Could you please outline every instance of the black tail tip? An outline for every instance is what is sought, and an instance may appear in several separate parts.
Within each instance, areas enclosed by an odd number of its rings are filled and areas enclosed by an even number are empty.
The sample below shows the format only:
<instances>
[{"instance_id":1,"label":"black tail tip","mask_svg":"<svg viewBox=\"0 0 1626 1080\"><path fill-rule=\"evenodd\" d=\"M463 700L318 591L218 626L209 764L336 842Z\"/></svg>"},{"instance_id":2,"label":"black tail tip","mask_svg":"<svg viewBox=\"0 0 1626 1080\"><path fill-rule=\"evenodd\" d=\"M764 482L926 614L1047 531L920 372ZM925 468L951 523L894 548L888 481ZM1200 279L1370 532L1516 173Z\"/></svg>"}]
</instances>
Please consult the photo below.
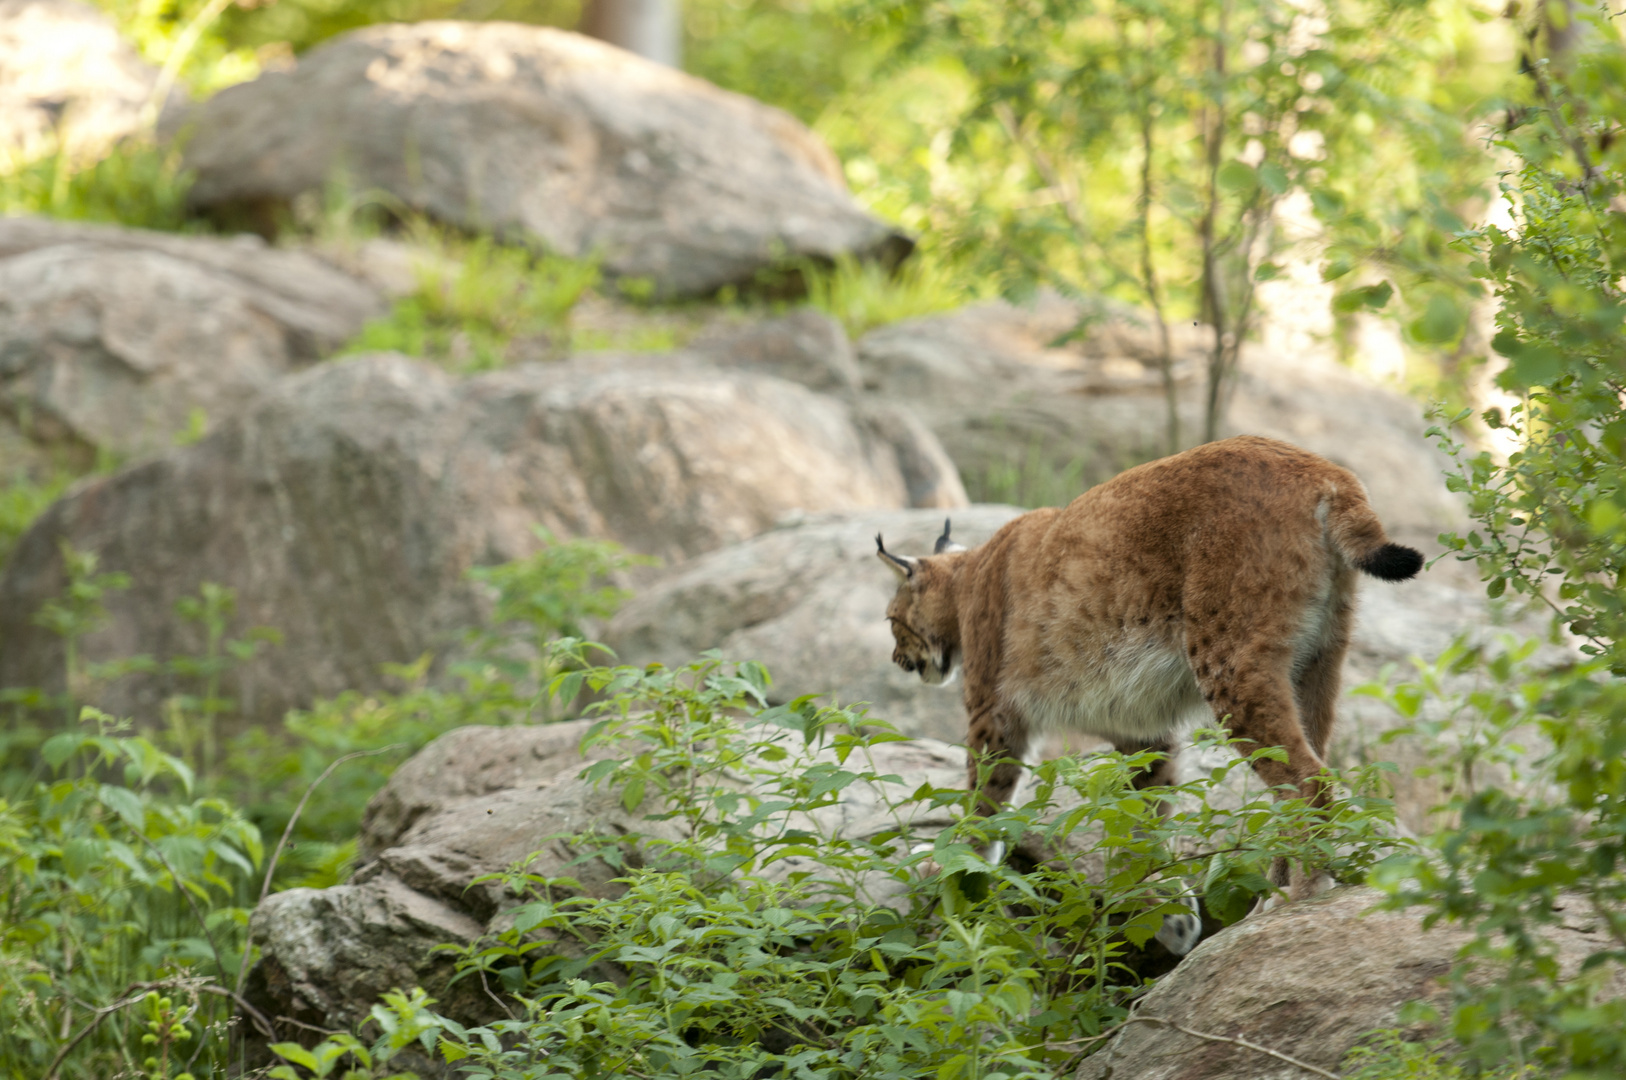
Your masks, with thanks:
<instances>
[{"instance_id":1,"label":"black tail tip","mask_svg":"<svg viewBox=\"0 0 1626 1080\"><path fill-rule=\"evenodd\" d=\"M1361 570L1380 579L1395 582L1411 579L1419 572L1425 562L1422 554L1414 549L1391 543L1385 543L1358 565Z\"/></svg>"}]
</instances>

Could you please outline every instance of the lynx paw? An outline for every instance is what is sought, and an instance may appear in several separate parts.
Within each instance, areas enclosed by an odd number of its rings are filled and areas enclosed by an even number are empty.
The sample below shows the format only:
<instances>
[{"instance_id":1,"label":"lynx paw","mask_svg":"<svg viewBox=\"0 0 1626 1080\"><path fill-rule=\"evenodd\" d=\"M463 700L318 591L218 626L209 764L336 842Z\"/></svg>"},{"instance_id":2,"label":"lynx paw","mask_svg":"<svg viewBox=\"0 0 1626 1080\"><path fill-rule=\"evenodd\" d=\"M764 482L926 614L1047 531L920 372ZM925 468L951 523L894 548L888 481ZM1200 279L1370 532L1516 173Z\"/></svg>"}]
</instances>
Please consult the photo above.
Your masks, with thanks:
<instances>
[{"instance_id":1,"label":"lynx paw","mask_svg":"<svg viewBox=\"0 0 1626 1080\"><path fill-rule=\"evenodd\" d=\"M1180 902L1190 909L1190 913L1165 915L1161 927L1153 937L1162 944L1175 956L1184 956L1194 948L1200 939L1202 931L1202 922L1196 899L1189 897L1181 897Z\"/></svg>"}]
</instances>

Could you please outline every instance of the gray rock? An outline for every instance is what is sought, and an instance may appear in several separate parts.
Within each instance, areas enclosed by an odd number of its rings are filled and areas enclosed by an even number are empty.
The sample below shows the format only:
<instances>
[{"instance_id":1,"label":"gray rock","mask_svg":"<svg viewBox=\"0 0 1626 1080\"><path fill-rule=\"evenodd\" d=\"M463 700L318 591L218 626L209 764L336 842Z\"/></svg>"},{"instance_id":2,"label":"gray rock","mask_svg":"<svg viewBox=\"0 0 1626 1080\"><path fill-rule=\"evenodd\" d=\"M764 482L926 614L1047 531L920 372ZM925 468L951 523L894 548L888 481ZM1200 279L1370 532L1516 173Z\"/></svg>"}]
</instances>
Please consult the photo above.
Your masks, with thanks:
<instances>
[{"instance_id":1,"label":"gray rock","mask_svg":"<svg viewBox=\"0 0 1626 1080\"><path fill-rule=\"evenodd\" d=\"M197 409L217 423L283 376L341 344L384 309L377 291L309 255L269 248L255 236L224 240L16 217L0 220L0 427L11 428L42 452L54 447L85 458L103 450L124 457L166 449Z\"/></svg>"},{"instance_id":2,"label":"gray rock","mask_svg":"<svg viewBox=\"0 0 1626 1080\"><path fill-rule=\"evenodd\" d=\"M158 71L121 38L111 20L93 6L73 0L0 0L0 157L24 161L61 150L77 160L100 155L116 141L138 129L141 111L157 83Z\"/></svg>"},{"instance_id":3,"label":"gray rock","mask_svg":"<svg viewBox=\"0 0 1626 1080\"><path fill-rule=\"evenodd\" d=\"M864 336L856 345L865 388L882 401L906 403L940 439L976 494L985 490L990 472L1022 463L1031 455L1054 470L1076 469L1079 492L1129 467L1166 454L1164 393L1157 367L1156 335L1144 314L1118 305L1100 305L1096 320L1078 339L1058 344L1078 324L1081 308L1047 293L1024 307L995 301L883 327ZM1447 461L1425 440L1421 407L1399 394L1372 385L1328 359L1312 355L1278 356L1246 349L1225 433L1270 435L1303 446L1357 472L1391 534L1436 552L1435 535L1463 520L1462 504L1445 489L1441 471ZM1174 367L1185 442L1189 446L1201 431L1202 338L1196 327L1174 326Z\"/></svg>"},{"instance_id":4,"label":"gray rock","mask_svg":"<svg viewBox=\"0 0 1626 1080\"><path fill-rule=\"evenodd\" d=\"M198 175L189 197L198 209L268 221L272 209L336 180L389 192L407 206L447 222L530 240L575 257L600 256L611 275L650 279L662 295L697 295L743 281L783 258L902 257L912 245L901 234L859 209L846 192L838 162L819 139L787 114L578 34L510 23L429 22L369 27L342 36L302 55L296 68L226 89L192 112L184 161Z\"/></svg>"},{"instance_id":5,"label":"gray rock","mask_svg":"<svg viewBox=\"0 0 1626 1080\"><path fill-rule=\"evenodd\" d=\"M859 388L860 375L853 349L840 323L830 316L812 308L801 308L783 316L715 327L695 339L689 347L724 367L737 367L778 376L822 392L853 393Z\"/></svg>"},{"instance_id":6,"label":"gray rock","mask_svg":"<svg viewBox=\"0 0 1626 1080\"><path fill-rule=\"evenodd\" d=\"M1456 954L1473 934L1451 923L1423 929L1421 912L1370 912L1382 895L1367 888L1339 888L1315 900L1293 903L1241 921L1203 942L1137 1004L1135 1016L1171 1020L1196 1031L1254 1042L1323 1069L1335 1070L1344 1056L1372 1030L1398 1026L1400 1008L1410 1000L1426 1000L1446 1012L1450 994L1445 980ZM1304 1080L1305 1071L1252 1050L1193 1037L1154 1023L1133 1023L1084 1062L1077 1075L1082 1080ZM1592 950L1603 947L1602 934L1576 925L1555 932L1562 966L1572 972ZM1611 997L1626 990L1617 976Z\"/></svg>"},{"instance_id":7,"label":"gray rock","mask_svg":"<svg viewBox=\"0 0 1626 1080\"><path fill-rule=\"evenodd\" d=\"M387 784L369 801L358 842L358 859L365 863L396 843L420 818L437 813L454 801L516 789L582 761L578 745L594 721L586 719L552 724L509 728L467 727L448 732L396 770Z\"/></svg>"},{"instance_id":8,"label":"gray rock","mask_svg":"<svg viewBox=\"0 0 1626 1080\"><path fill-rule=\"evenodd\" d=\"M19 544L0 582L0 686L60 686L62 642L32 622L35 611L64 588L59 543L98 553L103 569L129 572L134 588L109 597L110 624L83 642L86 662L135 655L197 654L197 628L172 617L174 601L212 580L237 591L237 630L264 624L281 630L286 642L245 666L231 691L250 720L268 723L320 696L381 686L380 664L412 660L429 650L444 660L482 616L484 596L464 575L470 567L524 556L536 549L536 524L563 536L603 536L674 563L755 535L792 513L905 506L910 492L898 451L840 402L772 377L730 373L685 358L600 356L554 365L529 365L459 381L428 365L385 353L343 360L285 379L202 441L84 484L48 510ZM171 686L158 676L135 676L111 685L101 703L111 711L151 724Z\"/></svg>"}]
</instances>

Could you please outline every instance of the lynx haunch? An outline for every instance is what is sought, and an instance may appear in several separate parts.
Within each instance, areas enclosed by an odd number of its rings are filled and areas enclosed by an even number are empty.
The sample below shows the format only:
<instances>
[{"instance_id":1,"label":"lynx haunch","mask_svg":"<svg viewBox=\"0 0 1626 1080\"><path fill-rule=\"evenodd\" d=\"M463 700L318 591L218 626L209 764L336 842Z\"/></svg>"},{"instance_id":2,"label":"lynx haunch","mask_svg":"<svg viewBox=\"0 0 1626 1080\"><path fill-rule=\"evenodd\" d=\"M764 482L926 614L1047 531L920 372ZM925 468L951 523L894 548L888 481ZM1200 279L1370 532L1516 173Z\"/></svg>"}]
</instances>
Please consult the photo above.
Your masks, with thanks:
<instances>
[{"instance_id":1,"label":"lynx haunch","mask_svg":"<svg viewBox=\"0 0 1626 1080\"><path fill-rule=\"evenodd\" d=\"M878 552L902 579L887 612L895 640L894 662L930 683L941 683L957 665L963 670L972 791L982 781L981 806L989 813L1009 798L1020 776L1020 759L1036 730L1064 729L1102 736L1127 753L1152 747L1170 753L1180 726L1191 718L1220 720L1246 752L1265 745L1285 748L1287 761L1261 760L1256 771L1270 786L1291 785L1319 805L1328 797L1317 777L1323 768L1352 621L1358 570L1391 582L1412 578L1424 562L1418 551L1389 542L1354 474L1310 452L1271 439L1239 436L1127 470L1062 507L1035 510L1012 520L976 550L953 545L946 529L933 556L913 558ZM1143 786L1170 782L1168 758L1140 780Z\"/></svg>"}]
</instances>

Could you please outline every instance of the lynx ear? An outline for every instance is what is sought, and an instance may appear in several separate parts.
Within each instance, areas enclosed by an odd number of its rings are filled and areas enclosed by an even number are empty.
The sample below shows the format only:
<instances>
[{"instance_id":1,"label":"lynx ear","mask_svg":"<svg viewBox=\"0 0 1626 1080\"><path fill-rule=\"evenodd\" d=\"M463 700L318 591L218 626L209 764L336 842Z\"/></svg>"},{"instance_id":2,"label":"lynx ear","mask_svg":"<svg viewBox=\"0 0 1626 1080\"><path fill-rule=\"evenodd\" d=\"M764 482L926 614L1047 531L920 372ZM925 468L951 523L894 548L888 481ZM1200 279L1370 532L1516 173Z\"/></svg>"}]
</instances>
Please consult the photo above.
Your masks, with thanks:
<instances>
[{"instance_id":1,"label":"lynx ear","mask_svg":"<svg viewBox=\"0 0 1626 1080\"><path fill-rule=\"evenodd\" d=\"M946 518L943 534L937 539L934 549L934 555L967 550L964 546L952 541L950 537L951 521Z\"/></svg>"},{"instance_id":2,"label":"lynx ear","mask_svg":"<svg viewBox=\"0 0 1626 1080\"><path fill-rule=\"evenodd\" d=\"M917 560L909 557L900 557L886 551L881 534L877 533L876 539L879 557L905 580L912 579L917 566Z\"/></svg>"}]
</instances>

